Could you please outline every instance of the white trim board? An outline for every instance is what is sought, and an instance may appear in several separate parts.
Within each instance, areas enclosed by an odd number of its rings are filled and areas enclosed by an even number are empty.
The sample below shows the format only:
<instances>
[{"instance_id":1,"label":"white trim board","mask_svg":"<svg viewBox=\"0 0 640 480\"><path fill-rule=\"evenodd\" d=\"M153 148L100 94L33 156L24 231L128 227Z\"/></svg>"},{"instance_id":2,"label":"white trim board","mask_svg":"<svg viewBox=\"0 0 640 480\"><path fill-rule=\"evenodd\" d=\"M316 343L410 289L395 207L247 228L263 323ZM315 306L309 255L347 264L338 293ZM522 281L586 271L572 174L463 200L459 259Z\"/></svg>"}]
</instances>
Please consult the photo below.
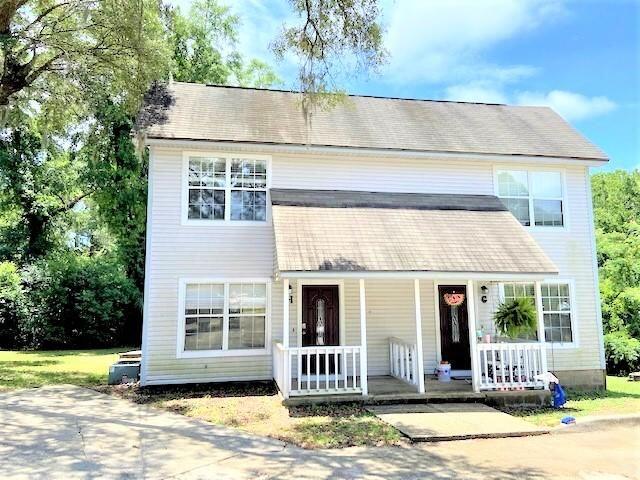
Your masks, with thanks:
<instances>
[{"instance_id":1,"label":"white trim board","mask_svg":"<svg viewBox=\"0 0 640 480\"><path fill-rule=\"evenodd\" d=\"M141 348L141 359L140 382L143 386L147 384L147 369L149 342L149 323L151 322L150 313L150 294L151 288L152 266L151 256L153 224L152 225L153 214L152 209L154 198L154 187L155 183L154 172L155 168L154 149L150 147L149 152L147 185L146 226L145 253L144 287L143 294L143 318Z\"/></svg>"}]
</instances>

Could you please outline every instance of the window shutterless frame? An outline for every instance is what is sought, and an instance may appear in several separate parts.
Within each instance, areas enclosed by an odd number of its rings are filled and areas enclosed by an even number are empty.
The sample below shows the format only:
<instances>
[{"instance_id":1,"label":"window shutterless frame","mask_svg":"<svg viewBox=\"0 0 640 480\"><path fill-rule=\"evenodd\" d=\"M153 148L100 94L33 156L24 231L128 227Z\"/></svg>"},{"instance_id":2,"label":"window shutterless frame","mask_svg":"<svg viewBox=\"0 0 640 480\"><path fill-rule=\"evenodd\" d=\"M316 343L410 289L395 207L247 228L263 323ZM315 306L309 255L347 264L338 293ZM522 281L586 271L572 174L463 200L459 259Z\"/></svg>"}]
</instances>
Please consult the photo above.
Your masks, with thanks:
<instances>
[{"instance_id":1,"label":"window shutterless frame","mask_svg":"<svg viewBox=\"0 0 640 480\"><path fill-rule=\"evenodd\" d=\"M178 307L176 347L176 358L200 358L223 357L262 356L271 354L271 278L219 278L199 277L197 278L178 278ZM186 294L186 287L190 284L224 284L224 296L223 341L223 350L185 350L186 322L185 308ZM229 315L229 285L238 283L249 283L264 284L266 289L265 336L265 347L258 349L236 349L228 350L229 317L234 315Z\"/></svg>"},{"instance_id":2,"label":"window shutterless frame","mask_svg":"<svg viewBox=\"0 0 640 480\"><path fill-rule=\"evenodd\" d=\"M572 342L553 342L547 339L546 342L550 345L549 349L554 348L554 349L575 348L579 347L579 338L577 314L577 308L575 286L574 278L559 277L555 278L546 279L540 282L542 286L549 284L563 284L568 286L569 292L570 310L567 312L570 313L570 318L572 338ZM531 284L536 282L501 282L499 285L499 295L501 304L505 299L505 293L504 288L505 284L518 285ZM545 313L551 313L543 310L543 318ZM542 298L540 303L542 306ZM545 333L546 336L546 328Z\"/></svg>"},{"instance_id":3,"label":"window shutterless frame","mask_svg":"<svg viewBox=\"0 0 640 480\"><path fill-rule=\"evenodd\" d=\"M528 198L529 220L531 225L522 227L533 231L568 231L570 222L568 211L567 193L566 170L561 168L555 168L548 166L541 167L524 165L506 165L498 164L493 166L493 172L494 194L499 198L514 198L523 199ZM562 226L551 226L535 225L534 200L552 200L561 201L563 224ZM518 196L500 195L499 186L498 175L500 171L526 172L527 176L527 181L528 197ZM562 191L562 197L545 197L535 198L533 192L533 173L560 173L560 184Z\"/></svg>"},{"instance_id":4,"label":"window shutterless frame","mask_svg":"<svg viewBox=\"0 0 640 480\"><path fill-rule=\"evenodd\" d=\"M266 225L270 222L271 216L270 196L269 191L271 187L271 171L272 157L268 155L263 155L198 150L194 151L183 151L182 156L181 203L180 201L181 215L181 224L186 226L195 225L199 226L228 225L262 226ZM216 189L225 191L225 208L224 219L191 219L188 217L189 201L189 157L212 158L225 159L225 187ZM246 190L242 187L232 187L231 182L231 164L233 159L261 160L266 162L266 185L264 189L257 189L266 191L266 220L231 220L231 194L232 190Z\"/></svg>"}]
</instances>

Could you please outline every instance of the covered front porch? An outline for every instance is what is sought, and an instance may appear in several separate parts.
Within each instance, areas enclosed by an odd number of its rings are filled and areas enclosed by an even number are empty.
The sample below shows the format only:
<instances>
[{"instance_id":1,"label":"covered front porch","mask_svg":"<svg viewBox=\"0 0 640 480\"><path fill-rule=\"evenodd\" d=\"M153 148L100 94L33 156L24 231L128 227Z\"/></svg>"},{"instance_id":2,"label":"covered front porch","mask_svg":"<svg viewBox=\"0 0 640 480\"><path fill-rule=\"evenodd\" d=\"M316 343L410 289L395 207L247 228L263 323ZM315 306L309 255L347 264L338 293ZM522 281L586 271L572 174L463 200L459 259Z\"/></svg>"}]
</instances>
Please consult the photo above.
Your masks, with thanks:
<instances>
[{"instance_id":1,"label":"covered front porch","mask_svg":"<svg viewBox=\"0 0 640 480\"><path fill-rule=\"evenodd\" d=\"M547 364L543 322L539 318L536 339L531 341L495 341L495 335L482 333L496 330L488 325L496 301L483 302L485 288L488 296L498 295L498 281L447 281L424 279L355 280L307 279L293 282L285 278L283 282L283 304L290 306L283 311L283 336L273 342L273 376L284 398L339 396L366 396L373 400L455 399L460 400L482 398L481 392L499 392L547 389L541 375L547 371ZM464 298L458 321L465 334L459 334L459 349L464 353L455 355L451 382L438 381L434 370L441 360L449 361L453 354L442 337L453 333L446 328L451 319L442 311L448 307L440 297L444 285L454 286L463 292ZM309 303L317 300L331 302L329 298L318 298L318 291L336 285L338 297L335 307L327 304L323 313ZM412 302L397 317L389 316L387 311L396 309L409 295L399 298L397 292L412 286ZM335 314L338 334L331 340L332 307L336 309ZM386 299L379 296L386 284L390 294ZM310 316L325 317L315 323ZM465 350L470 369L464 363ZM409 309L413 313L411 320L406 315ZM535 281L536 288L540 288L540 281Z\"/></svg>"},{"instance_id":2,"label":"covered front porch","mask_svg":"<svg viewBox=\"0 0 640 480\"><path fill-rule=\"evenodd\" d=\"M273 344L273 375L284 397L347 395L368 396L377 395L374 385L383 389L378 377L392 378L395 382L383 384L386 391L396 385L399 394L428 395L440 385L429 381L440 361L449 361L454 378L463 380L448 387L469 393L547 388L541 377L547 370L542 308L537 304L537 334L534 340L519 342L499 341L491 320L499 299L499 286L504 282L528 282L540 293L542 280L557 274L557 268L496 196L283 190L271 189L271 196L276 253L275 278L282 283L282 335Z\"/></svg>"}]
</instances>

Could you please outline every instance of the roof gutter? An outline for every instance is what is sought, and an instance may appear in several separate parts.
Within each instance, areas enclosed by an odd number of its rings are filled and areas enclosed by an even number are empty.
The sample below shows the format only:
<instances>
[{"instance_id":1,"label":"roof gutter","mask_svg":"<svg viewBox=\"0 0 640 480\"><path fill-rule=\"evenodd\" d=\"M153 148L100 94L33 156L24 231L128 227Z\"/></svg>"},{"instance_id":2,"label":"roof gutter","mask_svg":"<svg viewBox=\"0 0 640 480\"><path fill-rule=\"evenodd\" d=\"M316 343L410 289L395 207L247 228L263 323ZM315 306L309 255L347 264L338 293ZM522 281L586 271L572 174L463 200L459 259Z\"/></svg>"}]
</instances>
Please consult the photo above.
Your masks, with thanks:
<instances>
[{"instance_id":1,"label":"roof gutter","mask_svg":"<svg viewBox=\"0 0 640 480\"><path fill-rule=\"evenodd\" d=\"M254 142L238 142L185 139L174 139L147 137L145 139L146 145L177 149L230 151L237 152L254 152L258 151L272 153L313 154L318 155L336 155L356 157L409 158L440 159L479 160L498 162L522 163L565 164L569 162L576 165L595 166L600 166L608 162L608 159L569 157L557 157L537 155L475 153L387 149L382 149L359 147L323 146L262 143Z\"/></svg>"}]
</instances>

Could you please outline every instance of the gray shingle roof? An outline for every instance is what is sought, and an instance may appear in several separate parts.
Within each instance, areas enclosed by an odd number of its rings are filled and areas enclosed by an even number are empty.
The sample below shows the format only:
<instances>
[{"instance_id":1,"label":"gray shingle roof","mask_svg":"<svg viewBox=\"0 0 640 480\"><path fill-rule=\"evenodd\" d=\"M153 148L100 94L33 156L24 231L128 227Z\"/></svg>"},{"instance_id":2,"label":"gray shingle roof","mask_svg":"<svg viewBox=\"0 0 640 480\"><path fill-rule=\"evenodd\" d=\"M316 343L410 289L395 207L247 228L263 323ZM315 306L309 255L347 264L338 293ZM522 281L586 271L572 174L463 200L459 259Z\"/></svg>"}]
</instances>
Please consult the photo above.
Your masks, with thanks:
<instances>
[{"instance_id":1,"label":"gray shingle roof","mask_svg":"<svg viewBox=\"0 0 640 480\"><path fill-rule=\"evenodd\" d=\"M483 195L434 194L409 193L349 191L339 190L319 190L279 189L270 189L271 201L272 205L317 207L324 208L379 208L417 210L459 210L482 211L504 211L508 210L497 196Z\"/></svg>"},{"instance_id":2,"label":"gray shingle roof","mask_svg":"<svg viewBox=\"0 0 640 480\"><path fill-rule=\"evenodd\" d=\"M284 192L276 190L272 208L278 270L283 271L337 271L398 272L409 271L506 273L523 274L556 274L558 269L510 212L493 208L492 201L486 200L486 209L466 209L478 197L461 195L453 203L460 205L459 209L451 209L451 203L442 209L398 208L382 208L390 194L380 194L380 200L373 199L374 208L364 207L357 200L350 207L330 199L335 192L329 192L326 206L309 202L308 207L282 202L283 198L295 198L295 192ZM423 200L414 199L412 205L445 205L453 199L450 194L436 200L434 195L425 195ZM361 199L368 198L377 194L363 193ZM303 191L297 198L309 198ZM355 198L358 192L345 192Z\"/></svg>"},{"instance_id":3,"label":"gray shingle roof","mask_svg":"<svg viewBox=\"0 0 640 480\"><path fill-rule=\"evenodd\" d=\"M183 139L274 144L348 147L429 152L479 153L560 157L607 160L607 156L549 108L383 98L376 97L350 96L346 102L328 110L315 112L308 129L301 110L300 95L292 92L212 86L182 83L173 83L168 87L175 101L166 113L166 118L147 129L148 138Z\"/></svg>"}]
</instances>

